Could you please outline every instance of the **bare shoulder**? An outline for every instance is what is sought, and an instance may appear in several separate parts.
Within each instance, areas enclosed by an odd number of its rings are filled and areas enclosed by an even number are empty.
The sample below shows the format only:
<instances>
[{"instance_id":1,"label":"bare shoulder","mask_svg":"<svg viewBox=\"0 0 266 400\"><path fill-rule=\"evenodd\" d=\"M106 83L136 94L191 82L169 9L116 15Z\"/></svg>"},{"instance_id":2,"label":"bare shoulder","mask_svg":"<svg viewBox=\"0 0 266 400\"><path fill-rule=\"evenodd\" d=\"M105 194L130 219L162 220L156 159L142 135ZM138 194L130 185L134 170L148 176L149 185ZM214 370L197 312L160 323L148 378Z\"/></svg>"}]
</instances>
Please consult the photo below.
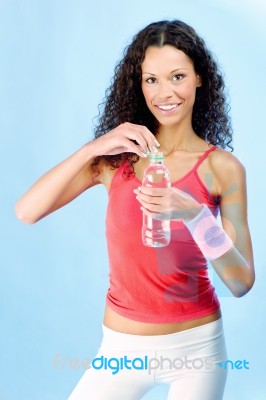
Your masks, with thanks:
<instances>
[{"instance_id":1,"label":"bare shoulder","mask_svg":"<svg viewBox=\"0 0 266 400\"><path fill-rule=\"evenodd\" d=\"M219 148L211 153L209 159L211 168L216 180L216 184L218 189L219 194L222 195L232 184L236 184L239 186L245 186L246 175L246 171L244 166L238 158L230 152Z\"/></svg>"},{"instance_id":2,"label":"bare shoulder","mask_svg":"<svg viewBox=\"0 0 266 400\"><path fill-rule=\"evenodd\" d=\"M223 149L218 148L210 154L210 161L212 166L216 169L218 173L223 172L226 168L226 172L231 171L231 172L236 171L236 173L239 169L239 172L245 170L244 166L238 158L230 152Z\"/></svg>"}]
</instances>

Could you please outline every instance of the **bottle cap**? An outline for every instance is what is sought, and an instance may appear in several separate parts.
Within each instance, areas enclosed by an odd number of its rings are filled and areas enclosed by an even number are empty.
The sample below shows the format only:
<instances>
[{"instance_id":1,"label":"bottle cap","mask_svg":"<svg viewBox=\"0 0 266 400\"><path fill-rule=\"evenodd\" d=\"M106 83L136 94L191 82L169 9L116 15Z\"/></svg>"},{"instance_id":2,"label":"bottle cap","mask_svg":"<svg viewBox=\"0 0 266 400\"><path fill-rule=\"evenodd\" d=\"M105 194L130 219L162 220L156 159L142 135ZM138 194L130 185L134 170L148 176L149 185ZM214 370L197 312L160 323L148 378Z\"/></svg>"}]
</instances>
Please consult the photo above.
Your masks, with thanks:
<instances>
[{"instance_id":1,"label":"bottle cap","mask_svg":"<svg viewBox=\"0 0 266 400\"><path fill-rule=\"evenodd\" d=\"M149 155L150 160L156 161L157 160L163 160L164 158L164 156L162 152L158 152L154 153L152 151Z\"/></svg>"}]
</instances>

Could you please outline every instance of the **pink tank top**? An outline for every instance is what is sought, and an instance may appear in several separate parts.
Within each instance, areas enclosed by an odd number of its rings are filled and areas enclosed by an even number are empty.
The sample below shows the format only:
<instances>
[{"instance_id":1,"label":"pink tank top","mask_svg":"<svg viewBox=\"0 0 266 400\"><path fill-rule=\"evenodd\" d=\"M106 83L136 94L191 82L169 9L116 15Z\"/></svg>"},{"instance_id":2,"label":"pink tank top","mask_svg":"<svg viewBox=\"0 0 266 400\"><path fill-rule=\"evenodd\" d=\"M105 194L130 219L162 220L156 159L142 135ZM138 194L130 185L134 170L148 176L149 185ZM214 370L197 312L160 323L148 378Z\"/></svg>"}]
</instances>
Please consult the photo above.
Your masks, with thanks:
<instances>
[{"instance_id":1,"label":"pink tank top","mask_svg":"<svg viewBox=\"0 0 266 400\"><path fill-rule=\"evenodd\" d=\"M171 241L167 247L157 248L146 247L142 243L141 233L142 223L142 212L133 190L141 185L141 181L133 174L125 179L125 174L129 168L128 163L123 163L117 170L112 180L109 196L106 219L106 232L110 271L110 286L107 293L107 305L116 312L123 316L137 321L153 323L171 323L199 318L213 313L221 306L208 276L207 262L183 222L179 221L171 221ZM206 203L216 218L219 208L218 204L219 199L212 196L198 176L197 169L200 164L217 146L213 146L202 155L192 170L171 185L192 195L200 204Z\"/></svg>"}]
</instances>

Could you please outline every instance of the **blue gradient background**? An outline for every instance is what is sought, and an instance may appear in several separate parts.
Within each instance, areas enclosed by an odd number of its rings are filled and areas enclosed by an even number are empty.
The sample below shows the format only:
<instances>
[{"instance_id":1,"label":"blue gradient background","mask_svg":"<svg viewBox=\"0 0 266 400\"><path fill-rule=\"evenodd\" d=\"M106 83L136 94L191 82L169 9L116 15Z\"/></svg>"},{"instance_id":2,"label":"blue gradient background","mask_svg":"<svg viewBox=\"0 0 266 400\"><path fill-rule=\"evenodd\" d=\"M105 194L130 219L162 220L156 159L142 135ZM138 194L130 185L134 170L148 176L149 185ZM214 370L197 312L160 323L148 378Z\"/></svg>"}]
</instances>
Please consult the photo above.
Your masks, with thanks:
<instances>
[{"instance_id":1,"label":"blue gradient background","mask_svg":"<svg viewBox=\"0 0 266 400\"><path fill-rule=\"evenodd\" d=\"M263 400L266 392L264 364L265 354L265 258L263 254L265 227L264 199L266 195L265 182L265 82L266 6L264 1L217 0L213 1L201 0L127 1L43 0L0 0L0 68L1 194L0 198L1 274L0 286L1 322L1 373L0 400L64 400L72 390L83 373L82 369L55 368L54 359L59 352L62 358L93 358L101 339L101 324L108 281L108 263L106 252L104 219L107 197L104 187L99 186L88 191L67 206L35 225L26 225L16 220L13 209L14 203L38 177L79 148L92 137L93 119L98 113L97 108L111 79L116 62L121 58L123 50L137 31L150 22L166 18L179 18L194 26L216 55L223 69L231 98L235 154L244 164L247 170L250 227L253 240L257 280L253 290L242 299L233 298L215 275L211 274L222 304L225 332L229 356L232 360L245 359L250 362L250 370L234 370L229 373L224 400ZM160 386L148 393L143 399L166 399L167 386Z\"/></svg>"}]
</instances>

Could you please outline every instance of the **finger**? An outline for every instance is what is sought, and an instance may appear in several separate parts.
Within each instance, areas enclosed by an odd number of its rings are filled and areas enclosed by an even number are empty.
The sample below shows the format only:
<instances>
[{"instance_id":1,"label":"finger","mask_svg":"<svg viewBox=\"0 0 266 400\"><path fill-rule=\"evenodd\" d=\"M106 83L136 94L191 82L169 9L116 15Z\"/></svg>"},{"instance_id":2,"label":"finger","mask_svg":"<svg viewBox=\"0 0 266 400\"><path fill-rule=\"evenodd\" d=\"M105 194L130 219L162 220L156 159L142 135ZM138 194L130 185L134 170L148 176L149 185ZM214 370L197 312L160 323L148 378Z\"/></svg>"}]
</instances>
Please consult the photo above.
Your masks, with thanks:
<instances>
[{"instance_id":1,"label":"finger","mask_svg":"<svg viewBox=\"0 0 266 400\"><path fill-rule=\"evenodd\" d=\"M157 153L159 151L158 148L159 146L160 148L160 144L153 134L145 127L144 126L143 133L143 134L145 138L148 145L149 150L153 153Z\"/></svg>"},{"instance_id":2,"label":"finger","mask_svg":"<svg viewBox=\"0 0 266 400\"><path fill-rule=\"evenodd\" d=\"M139 143L142 148L143 151L147 153L149 151L153 152L157 152L160 145L156 138L148 128L144 126L135 124L128 124L128 128L130 128L130 131L135 133L137 142ZM134 138L130 137L130 138L134 140Z\"/></svg>"},{"instance_id":3,"label":"finger","mask_svg":"<svg viewBox=\"0 0 266 400\"><path fill-rule=\"evenodd\" d=\"M137 199L143 207L151 212L159 213L162 212L162 206L157 204L146 202L145 200L138 198Z\"/></svg>"},{"instance_id":4,"label":"finger","mask_svg":"<svg viewBox=\"0 0 266 400\"><path fill-rule=\"evenodd\" d=\"M152 212L148 210L148 209L144 207L140 207L140 208L144 214L148 217L149 217L153 219L166 219L164 214L156 212ZM169 217L168 219L170 219Z\"/></svg>"},{"instance_id":5,"label":"finger","mask_svg":"<svg viewBox=\"0 0 266 400\"><path fill-rule=\"evenodd\" d=\"M142 157L147 157L147 154L143 152L141 148L137 145L132 142L132 141L125 139L123 140L121 140L121 144L125 150L124 151L124 152L128 152L137 154L139 157L144 158Z\"/></svg>"},{"instance_id":6,"label":"finger","mask_svg":"<svg viewBox=\"0 0 266 400\"><path fill-rule=\"evenodd\" d=\"M137 146L126 150L125 152L132 153L134 153L138 155L139 157L144 158L148 157L148 154L143 152L141 148Z\"/></svg>"},{"instance_id":7,"label":"finger","mask_svg":"<svg viewBox=\"0 0 266 400\"><path fill-rule=\"evenodd\" d=\"M140 150L145 154L148 154L149 151L148 144L145 138L138 130L134 129L131 128L129 132L128 130L126 133L127 138L136 145L140 146Z\"/></svg>"},{"instance_id":8,"label":"finger","mask_svg":"<svg viewBox=\"0 0 266 400\"><path fill-rule=\"evenodd\" d=\"M138 186L138 191L143 194L145 194L151 196L161 197L167 195L169 191L169 188L152 188L145 186L140 186L139 188Z\"/></svg>"},{"instance_id":9,"label":"finger","mask_svg":"<svg viewBox=\"0 0 266 400\"><path fill-rule=\"evenodd\" d=\"M156 204L150 197L149 199L146 195L146 199L144 195L137 195L136 198L143 206L147 207L152 204Z\"/></svg>"},{"instance_id":10,"label":"finger","mask_svg":"<svg viewBox=\"0 0 266 400\"><path fill-rule=\"evenodd\" d=\"M156 148L160 146L160 144L153 133L146 127L142 125L134 124L136 128L137 126L143 133L146 139L148 144L152 147L155 146Z\"/></svg>"},{"instance_id":11,"label":"finger","mask_svg":"<svg viewBox=\"0 0 266 400\"><path fill-rule=\"evenodd\" d=\"M150 196L142 194L139 193L136 197L136 199L146 204L150 204L161 205L162 201L162 197L154 196Z\"/></svg>"}]
</instances>

